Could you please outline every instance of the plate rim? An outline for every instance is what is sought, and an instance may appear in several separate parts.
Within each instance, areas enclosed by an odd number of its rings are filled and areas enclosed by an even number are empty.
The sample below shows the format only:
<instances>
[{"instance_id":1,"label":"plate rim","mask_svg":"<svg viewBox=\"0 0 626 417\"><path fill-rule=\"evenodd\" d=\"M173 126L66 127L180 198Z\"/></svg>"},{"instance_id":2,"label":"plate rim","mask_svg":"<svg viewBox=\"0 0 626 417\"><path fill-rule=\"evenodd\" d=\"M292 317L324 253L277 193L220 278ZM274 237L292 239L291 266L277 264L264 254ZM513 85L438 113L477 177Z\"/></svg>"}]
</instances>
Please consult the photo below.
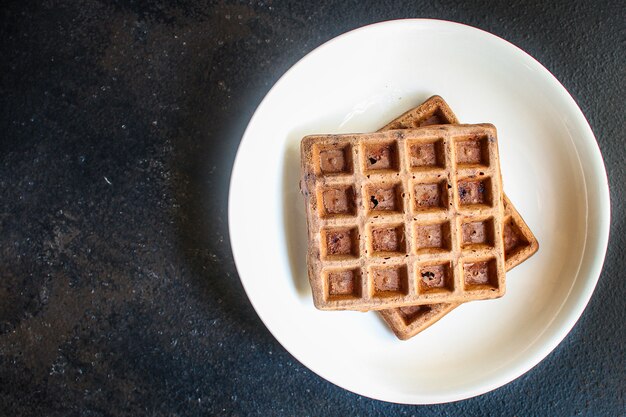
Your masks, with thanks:
<instances>
[{"instance_id":1,"label":"plate rim","mask_svg":"<svg viewBox=\"0 0 626 417\"><path fill-rule=\"evenodd\" d=\"M280 76L258 105L248 123L240 141L234 161L229 182L227 215L231 250L239 278L245 292L257 315L272 335L291 356L312 372L331 383L355 394L378 400L392 403L417 405L436 404L460 401L490 392L513 381L529 371L546 358L565 338L576 324L589 303L601 274L608 245L611 215L608 177L598 142L587 119L576 101L569 92L553 74L535 58L509 41L487 31L465 24L446 20L422 18L412 18L381 21L356 28L341 34L321 44L302 57ZM509 369L479 384L475 388L441 395L431 399L420 398L408 399L406 394L397 394L391 399L388 391L385 396L374 393L359 392L338 382L331 376L325 375L309 366L289 349L261 314L239 272L242 260L237 253L233 232L234 210L232 202L234 185L236 181L241 151L260 110L276 88L280 85L282 81L298 68L313 54L357 33L388 26L415 25L436 25L456 30L474 32L500 43L506 48L511 48L522 58L529 59L532 66L550 79L560 93L559 98L564 100L576 116L575 122L579 124L585 136L584 142L591 146L592 153L588 154L588 167L581 163L582 179L587 184L590 175L596 177L596 183L601 187L586 188L587 198L586 235L576 280L580 275L580 269L585 257L592 256L588 269L587 277L574 306L561 317L561 312L569 297L563 301L561 308L554 319L559 318L565 323L555 329L547 342L540 345L535 353L512 364ZM594 199L596 207L600 209L597 215L591 216L589 208L589 190L599 197ZM592 254L588 253L590 239L596 244ZM594 239L590 238L590 222L594 222ZM578 154L579 148L573 143ZM550 331L548 326L543 333Z\"/></svg>"}]
</instances>

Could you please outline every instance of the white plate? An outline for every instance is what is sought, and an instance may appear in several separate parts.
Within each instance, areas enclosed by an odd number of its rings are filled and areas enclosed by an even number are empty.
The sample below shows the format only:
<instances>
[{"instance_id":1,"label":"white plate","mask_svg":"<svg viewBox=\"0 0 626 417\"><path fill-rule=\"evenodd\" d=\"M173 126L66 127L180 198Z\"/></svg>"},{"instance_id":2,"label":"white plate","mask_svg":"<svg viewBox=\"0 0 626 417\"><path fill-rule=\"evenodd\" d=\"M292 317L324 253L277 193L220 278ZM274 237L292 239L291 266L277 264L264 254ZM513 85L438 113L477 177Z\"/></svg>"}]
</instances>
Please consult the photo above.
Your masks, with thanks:
<instances>
[{"instance_id":1,"label":"white plate","mask_svg":"<svg viewBox=\"0 0 626 417\"><path fill-rule=\"evenodd\" d=\"M232 250L242 283L256 311L270 331L293 356L324 379L356 393L385 401L416 404L447 402L475 396L506 384L535 366L566 336L584 310L599 277L606 249L610 218L608 184L602 158L589 124L568 92L541 64L515 46L491 34L464 25L434 20L399 20L367 26L335 38L304 57L279 80L258 107L242 139L232 173L229 201L229 222ZM434 93L443 96L463 123L491 122L498 127L503 177L506 192L540 241L540 252L508 274L506 296L498 300L464 304L428 330L406 342L397 340L375 313L323 312L313 308L305 267L306 229L303 198L299 193L299 140L305 135L314 133L367 132L376 130L401 113L417 105Z\"/></svg>"}]
</instances>

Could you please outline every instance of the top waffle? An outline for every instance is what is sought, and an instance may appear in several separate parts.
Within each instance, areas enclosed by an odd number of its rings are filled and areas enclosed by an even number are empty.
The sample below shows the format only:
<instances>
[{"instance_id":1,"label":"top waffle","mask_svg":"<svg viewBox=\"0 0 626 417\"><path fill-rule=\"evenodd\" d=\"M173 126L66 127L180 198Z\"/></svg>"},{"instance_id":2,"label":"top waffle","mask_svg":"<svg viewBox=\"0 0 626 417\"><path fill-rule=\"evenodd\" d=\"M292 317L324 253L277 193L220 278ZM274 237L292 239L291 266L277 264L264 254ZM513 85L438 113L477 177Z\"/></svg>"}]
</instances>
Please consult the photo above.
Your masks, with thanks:
<instances>
[{"instance_id":1,"label":"top waffle","mask_svg":"<svg viewBox=\"0 0 626 417\"><path fill-rule=\"evenodd\" d=\"M458 302L501 297L505 291L504 261L502 231L502 189L495 126L488 124L421 127L415 130L395 130L369 134L307 136L302 141L302 191L306 199L309 240L308 269L316 307L329 310L346 309L366 310L443 302Z\"/></svg>"}]
</instances>

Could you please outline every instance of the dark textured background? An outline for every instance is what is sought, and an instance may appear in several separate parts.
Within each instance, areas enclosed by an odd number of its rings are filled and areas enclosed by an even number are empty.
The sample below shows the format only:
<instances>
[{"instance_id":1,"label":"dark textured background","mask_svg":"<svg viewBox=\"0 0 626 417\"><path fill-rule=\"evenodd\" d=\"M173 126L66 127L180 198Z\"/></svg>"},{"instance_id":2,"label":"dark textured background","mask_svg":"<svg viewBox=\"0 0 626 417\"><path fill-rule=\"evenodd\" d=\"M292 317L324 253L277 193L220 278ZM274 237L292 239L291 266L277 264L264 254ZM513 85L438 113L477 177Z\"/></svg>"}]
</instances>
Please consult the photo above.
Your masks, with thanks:
<instances>
[{"instance_id":1,"label":"dark textured background","mask_svg":"<svg viewBox=\"0 0 626 417\"><path fill-rule=\"evenodd\" d=\"M221 3L198 1L77 1L6 2L1 6L0 105L0 410L1 416L252 415L460 415L620 415L626 410L624 229L625 145L625 15L623 3L453 1L403 2L353 1ZM432 17L467 23L503 37L530 53L552 71L577 100L596 134L609 173L613 215L610 244L603 273L590 304L570 335L541 364L519 379L491 393L467 401L430 407L413 407L383 403L349 393L317 377L291 357L265 329L246 298L232 260L227 230L227 193L231 167L242 132L257 105L275 81L304 54L338 34L372 22L403 17Z\"/></svg>"}]
</instances>

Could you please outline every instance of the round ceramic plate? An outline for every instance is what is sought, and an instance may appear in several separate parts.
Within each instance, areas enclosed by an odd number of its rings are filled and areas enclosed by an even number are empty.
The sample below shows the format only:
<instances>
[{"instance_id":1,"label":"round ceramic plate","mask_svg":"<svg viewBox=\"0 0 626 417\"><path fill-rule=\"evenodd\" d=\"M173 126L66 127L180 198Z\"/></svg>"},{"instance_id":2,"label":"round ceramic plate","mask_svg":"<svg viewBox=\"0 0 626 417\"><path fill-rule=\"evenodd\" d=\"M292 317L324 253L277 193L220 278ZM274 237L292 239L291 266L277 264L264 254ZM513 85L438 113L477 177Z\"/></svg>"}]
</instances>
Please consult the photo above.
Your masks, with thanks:
<instances>
[{"instance_id":1,"label":"round ceramic plate","mask_svg":"<svg viewBox=\"0 0 626 417\"><path fill-rule=\"evenodd\" d=\"M609 226L609 194L605 169L595 138L583 114L565 88L543 66L517 47L489 33L465 25L433 20L399 20L367 26L335 38L304 57L281 78L262 101L243 136L232 173L229 201L229 223L232 248L241 281L256 311L270 331L293 356L318 375L339 386L362 395L391 402L421 404L454 401L487 392L513 380L541 361L568 333L584 310L598 280L606 249ZM465 304L422 333L406 342L398 340L375 313L317 311L313 306L306 268L307 233L303 197L299 194L300 139L309 133L372 132L435 93L443 97L463 123L492 122L498 129L504 189L537 237L541 247L537 254L507 274L507 293L502 299Z\"/></svg>"}]
</instances>

